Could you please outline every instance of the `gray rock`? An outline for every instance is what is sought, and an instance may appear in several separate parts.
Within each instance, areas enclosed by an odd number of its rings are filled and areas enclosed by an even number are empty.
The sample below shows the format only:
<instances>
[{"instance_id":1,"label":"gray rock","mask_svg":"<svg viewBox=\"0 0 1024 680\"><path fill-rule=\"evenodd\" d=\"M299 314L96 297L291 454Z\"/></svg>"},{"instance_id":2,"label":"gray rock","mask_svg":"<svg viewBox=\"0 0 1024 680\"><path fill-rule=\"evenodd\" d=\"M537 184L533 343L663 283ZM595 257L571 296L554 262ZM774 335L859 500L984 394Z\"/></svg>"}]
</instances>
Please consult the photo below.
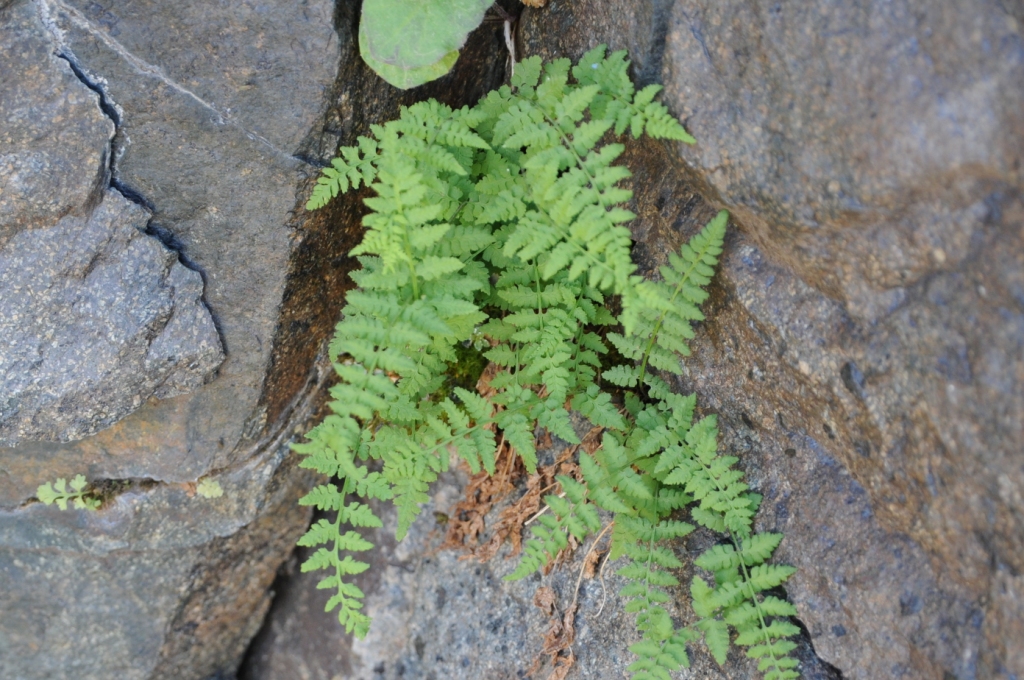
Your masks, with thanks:
<instances>
[{"instance_id":1,"label":"gray rock","mask_svg":"<svg viewBox=\"0 0 1024 680\"><path fill-rule=\"evenodd\" d=\"M13 679L52 678L204 678L233 669L269 604L268 589L280 562L308 522L308 512L296 504L310 480L296 472L287 446L281 446L250 462L215 477L225 492L218 499L202 499L191 485L122 484L101 510L69 512L37 503L0 514L0 676Z\"/></svg>"},{"instance_id":2,"label":"gray rock","mask_svg":"<svg viewBox=\"0 0 1024 680\"><path fill-rule=\"evenodd\" d=\"M201 300L202 282L198 274L179 263L177 254L143 232L149 213L111 189L87 218L64 217L54 226L17 233L0 252L0 342L6 348L0 359L0 391L6 402L0 406L0 442L11 446L26 440L73 441L93 434L126 416L149 398L168 398L197 388L224 358L212 319Z\"/></svg>"},{"instance_id":3,"label":"gray rock","mask_svg":"<svg viewBox=\"0 0 1024 680\"><path fill-rule=\"evenodd\" d=\"M113 122L103 114L99 97L75 76L68 61L54 54L38 9L27 2L11 6L4 39L12 44L5 70L15 75L0 105L0 113L8 123L1 150L6 161L0 216L0 344L6 349L0 359L0 445L14 446L24 441L73 441L97 433L140 407L149 397L164 398L184 393L200 385L224 359L220 341L209 313L201 301L203 284L198 274L183 267L158 239L144 234L150 214L117 192L103 189L108 180ZM41 81L50 89L35 90Z\"/></svg>"},{"instance_id":4,"label":"gray rock","mask_svg":"<svg viewBox=\"0 0 1024 680\"><path fill-rule=\"evenodd\" d=\"M337 41L327 3L312 3L299 12L290 5L267 5L206 19L208 3L169 6L161 3L96 6L40 1L36 8L56 51L66 55L86 82L102 93L105 108L117 120L110 180L124 193L144 203L153 214L149 229L176 250L185 263L204 277L203 300L211 310L227 354L215 380L185 396L142 405L136 417L122 420L84 445L25 445L16 460L9 503L30 496L37 482L29 471L42 465L60 470L88 465L93 475L108 478L141 477L175 481L193 480L207 471L245 460L264 437L273 435L284 422L269 422L261 402L292 252L300 239L286 226L296 205L296 187L311 169L293 154L321 110L323 91L336 73ZM253 131L239 113L249 101L263 102L265 107L245 115L265 122ZM163 41L154 37L182 21L195 33ZM256 71L250 50L258 50L271 68ZM128 441L140 454L126 457L115 453ZM304 380L280 400L290 403L309 381ZM315 342L302 376L307 377L319 344ZM276 95L282 80L290 80L287 98ZM218 87L204 90L197 85L215 82ZM167 51L157 58L154 45Z\"/></svg>"},{"instance_id":5,"label":"gray rock","mask_svg":"<svg viewBox=\"0 0 1024 680\"><path fill-rule=\"evenodd\" d=\"M0 455L0 678L200 678L233 673L269 602L268 586L309 515L295 501L311 481L288 454L287 442L316 408L326 373L318 360L345 283L344 236L335 230L320 259L308 258L294 213L310 175L322 156L305 142L311 129L321 130L325 94L337 72L340 47L327 0L214 7L208 3L0 1L0 232L3 443ZM84 473L104 502L99 512L58 511L33 501L38 484ZM294 309L283 319L283 296L315 284L331 311ZM226 494L217 500L192 497L199 477L218 479ZM274 360L275 347L299 345L294 365Z\"/></svg>"},{"instance_id":6,"label":"gray rock","mask_svg":"<svg viewBox=\"0 0 1024 680\"><path fill-rule=\"evenodd\" d=\"M147 230L177 251L180 259L204 278L203 301L210 309L226 354L216 379L180 397L141 402L133 415L78 443L27 442L4 454L6 475L0 476L0 503L11 506L30 498L45 476L70 475L85 468L93 478L143 477L171 481L193 481L207 471L242 462L289 424L287 417L297 400L316 383L314 361L336 312L322 313L328 319L311 328L304 318L280 325L281 302L293 268L322 284L326 276L337 280L330 294L340 298L345 272L333 255L311 266L294 258L305 237L293 224L297 186L316 170L301 160L303 140L321 113L325 91L336 74L339 46L328 2L266 4L218 13L203 3L191 5L156 3L76 4L43 1L13 4L9 10L24 14L49 52L64 55L51 61L66 71L70 63L81 80L72 84L87 91L84 84L102 94L102 107L116 124L107 177L121 192L153 213ZM300 344L304 361L288 368L288 380L272 381L274 346ZM289 338L296 327L310 330L292 343Z\"/></svg>"},{"instance_id":7,"label":"gray rock","mask_svg":"<svg viewBox=\"0 0 1024 680\"><path fill-rule=\"evenodd\" d=\"M56 56L39 20L36 6L27 2L17 2L1 8L0 41L4 44L3 62L4 76L0 111L0 249L15 234L23 229L49 225L71 212L81 214L98 201L107 184L110 148L109 142L114 132L114 124L100 111L98 97L75 76L67 62Z\"/></svg>"},{"instance_id":8,"label":"gray rock","mask_svg":"<svg viewBox=\"0 0 1024 680\"><path fill-rule=\"evenodd\" d=\"M1024 673L1014 640L1021 639L1022 520L1017 495L1024 484L1020 455L1024 414L1021 275L1024 270L1020 163L1024 142L1024 45L1019 17L999 5L815 3L793 7L777 3L642 2L632 11L632 31L622 29L626 5L578 1L528 13L521 32L528 51L576 58L598 41L638 55L637 75L659 71L666 101L699 140L695 147L638 144L626 154L634 176L637 254L648 272L721 206L731 210L735 221L708 314L680 389L697 391L702 404L722 417L724 436L766 498L760 526L786 531L780 557L801 568L788 587L819 654L849 677L992 677Z\"/></svg>"},{"instance_id":9,"label":"gray rock","mask_svg":"<svg viewBox=\"0 0 1024 680\"><path fill-rule=\"evenodd\" d=\"M365 611L375 620L364 641L345 636L333 613L323 613L329 593L315 589L320 573L298 573L298 563L310 553L301 548L275 584L275 600L264 626L239 672L240 680L346 679L375 680L469 678L500 680L531 677L546 678L553 670L551 660L544 652L545 638L556 620L560 624L576 595L572 671L565 677L599 679L628 677L626 669L635 659L626 648L638 639L632 615L624 611L625 601L617 594L626 582L614 572L622 564L607 564L602 577L580 578L584 557L594 543L592 538L551 574L510 582L503 579L517 567L518 559L507 546L494 558L483 563L457 550L443 548L449 512L462 498L467 475L449 472L435 484L431 499L401 544L394 541L397 518L393 506L376 504L385 526L366 535L377 547L369 554L370 568L353 581L367 594ZM691 667L677 674L680 679L756 677L756 665L734 653L727 668L722 670L700 645L691 645ZM805 680L835 680L836 675L816 658L806 640L799 640ZM680 557L713 544L716 537L704 533L685 548L679 546ZM685 596L670 605L677 618L694 617ZM539 590L548 588L555 597L553 610L538 606L536 599ZM486 521L492 525L509 502L508 498L493 509ZM562 450L541 452L541 464L550 464ZM689 583L692 566L677 576ZM513 499L526 490L521 484Z\"/></svg>"},{"instance_id":10,"label":"gray rock","mask_svg":"<svg viewBox=\"0 0 1024 680\"><path fill-rule=\"evenodd\" d=\"M893 222L899 211L921 205L921 214L947 215L931 224L905 225L901 230L918 232L903 258L925 257L919 268L932 269L931 250L945 248L951 265L966 253L952 214L973 202L955 190L966 177L1019 184L1024 140L1024 41L1019 20L998 1L966 5L938 1L882 3L867 1L835 5L823 1L792 7L765 2L738 0L722 3L676 1L667 28L663 72L667 98L702 143L682 153L752 230L756 221L760 237L791 247L795 261L821 257L806 247L807 233L858 231L865 250L850 258L866 264L870 255L899 258L891 243L863 237L866 225Z\"/></svg>"}]
</instances>

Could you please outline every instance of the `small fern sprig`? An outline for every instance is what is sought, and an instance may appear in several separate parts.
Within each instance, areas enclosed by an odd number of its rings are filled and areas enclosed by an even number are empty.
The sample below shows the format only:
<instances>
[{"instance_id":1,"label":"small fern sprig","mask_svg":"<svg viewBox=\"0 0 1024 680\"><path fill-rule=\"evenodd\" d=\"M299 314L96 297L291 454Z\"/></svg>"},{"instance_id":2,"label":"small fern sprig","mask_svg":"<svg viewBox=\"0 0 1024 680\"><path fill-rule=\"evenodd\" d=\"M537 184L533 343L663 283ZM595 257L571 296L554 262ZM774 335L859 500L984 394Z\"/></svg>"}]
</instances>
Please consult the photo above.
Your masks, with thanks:
<instances>
[{"instance_id":1,"label":"small fern sprig","mask_svg":"<svg viewBox=\"0 0 1024 680\"><path fill-rule=\"evenodd\" d=\"M766 680L785 680L799 677L798 660L788 655L797 645L786 638L799 634L799 629L784 617L796 616L796 609L788 602L772 595L762 595L765 591L779 586L796 571L793 567L764 564L782 539L781 534L766 533L754 535L744 540L733 539L735 544L715 546L695 560L695 564L714 573L713 589L701 576L694 576L691 586L694 610L702 619L693 626L702 632L707 646L718 663L723 665L729 648L728 625L737 631L735 644L745 647L748 656L758 660L758 669L765 673Z\"/></svg>"},{"instance_id":2,"label":"small fern sprig","mask_svg":"<svg viewBox=\"0 0 1024 680\"><path fill-rule=\"evenodd\" d=\"M668 677L668 673L690 665L685 643L697 637L688 629L676 630L668 611L662 606L672 599L666 588L678 586L679 582L669 570L681 567L682 563L670 549L658 544L685 537L693 530L693 526L684 522L664 520L657 522L628 517L616 517L614 547L609 559L613 559L621 553L627 561L616 573L630 581L619 593L629 601L625 610L636 614L637 627L642 635L642 640L629 648L639 659L628 667L635 680L651 680Z\"/></svg>"},{"instance_id":3,"label":"small fern sprig","mask_svg":"<svg viewBox=\"0 0 1024 680\"><path fill-rule=\"evenodd\" d=\"M324 207L329 201L340 193L345 193L351 188L358 188L360 184L369 185L376 175L375 161L379 158L377 142L371 138L359 137L355 147L346 147L339 150L340 156L332 159L331 166L323 169L321 174L306 205L306 210L314 210Z\"/></svg>"},{"instance_id":4,"label":"small fern sprig","mask_svg":"<svg viewBox=\"0 0 1024 680\"><path fill-rule=\"evenodd\" d=\"M69 483L63 478L59 478L53 483L47 482L37 487L36 498L47 506L56 503L60 510L67 510L69 501L75 509L97 510L100 506L102 501L89 490L87 479L79 473Z\"/></svg>"},{"instance_id":5,"label":"small fern sprig","mask_svg":"<svg viewBox=\"0 0 1024 680\"><path fill-rule=\"evenodd\" d=\"M361 612L363 593L357 586L345 581L345 577L361 573L369 568L368 564L341 553L362 552L374 547L354 531L341 532L344 526L369 527L381 527L382 523L367 506L356 502L345 503L347 493L358 490L359 485L356 477L346 477L344 488L340 489L331 484L316 487L299 502L303 505L312 505L323 511L336 511L335 520L320 519L298 541L298 546L309 547L321 546L301 565L301 572L307 572L322 569L334 572L318 582L317 588L334 590L324 609L329 612L337 608L339 621L349 633L362 637L367 633L371 622L369 617ZM363 487L367 497L387 498L389 494L387 487L370 483Z\"/></svg>"},{"instance_id":6,"label":"small fern sprig","mask_svg":"<svg viewBox=\"0 0 1024 680\"><path fill-rule=\"evenodd\" d=\"M618 51L606 56L606 46L600 45L586 53L571 71L581 86L597 85L599 89L591 108L594 117L599 119L614 120L615 135L622 135L628 128L635 139L643 134L655 138L675 140L694 145L697 141L688 134L662 103L653 101L655 96L662 90L662 85L650 84L637 93L626 72L628 65L625 51Z\"/></svg>"},{"instance_id":7,"label":"small fern sprig","mask_svg":"<svg viewBox=\"0 0 1024 680\"><path fill-rule=\"evenodd\" d=\"M706 287L710 282L721 251L728 215L721 210L711 222L677 253L670 253L669 264L660 268L663 281L650 284L650 295L657 301L638 310L636 325L631 333L609 333L608 338L623 356L637 362L632 365L617 366L604 373L604 378L621 387L633 388L644 383L649 363L654 368L676 374L681 374L680 356L688 356L690 352L687 341L693 338L692 323L704 319L699 307L707 298Z\"/></svg>"},{"instance_id":8,"label":"small fern sprig","mask_svg":"<svg viewBox=\"0 0 1024 680\"><path fill-rule=\"evenodd\" d=\"M559 553L569 545L568 538L570 534L579 542L583 542L588 535L596 533L601 530L601 521L597 508L587 497L587 487L568 476L560 475L556 477L565 495L552 494L545 497L545 503L552 510L552 514L543 514L537 517L538 525L533 528L533 538L526 541L523 554L517 569L507 576L505 580L516 580L526 577L551 562Z\"/></svg>"}]
</instances>

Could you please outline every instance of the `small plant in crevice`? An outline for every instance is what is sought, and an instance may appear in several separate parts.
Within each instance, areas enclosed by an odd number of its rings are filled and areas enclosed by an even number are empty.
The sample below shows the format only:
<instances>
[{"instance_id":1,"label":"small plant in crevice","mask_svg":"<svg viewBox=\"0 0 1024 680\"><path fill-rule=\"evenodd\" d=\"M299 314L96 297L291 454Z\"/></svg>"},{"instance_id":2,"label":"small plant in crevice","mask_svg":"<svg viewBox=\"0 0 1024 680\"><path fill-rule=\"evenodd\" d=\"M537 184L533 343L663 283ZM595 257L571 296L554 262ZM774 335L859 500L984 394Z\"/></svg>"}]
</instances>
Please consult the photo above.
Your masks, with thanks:
<instances>
[{"instance_id":1,"label":"small plant in crevice","mask_svg":"<svg viewBox=\"0 0 1024 680\"><path fill-rule=\"evenodd\" d=\"M63 478L59 478L54 482L47 482L37 487L36 499L46 505L56 504L61 510L80 509L93 511L101 508L105 502L139 484L128 479L105 479L88 481L84 475L78 474L69 482ZM206 499L220 498L224 495L223 489L218 481L210 477L203 477L196 483L168 483L172 486L183 488L189 497L196 495ZM147 482L142 482L142 488L146 488Z\"/></svg>"},{"instance_id":2,"label":"small plant in crevice","mask_svg":"<svg viewBox=\"0 0 1024 680\"><path fill-rule=\"evenodd\" d=\"M207 499L212 499L222 497L224 493L223 489L218 481L208 477L204 477L196 484L196 493L200 496Z\"/></svg>"},{"instance_id":3,"label":"small plant in crevice","mask_svg":"<svg viewBox=\"0 0 1024 680\"><path fill-rule=\"evenodd\" d=\"M783 536L752 531L761 497L749 489L733 457L718 453L716 416L695 419L695 397L673 393L663 374L678 373L721 251L728 214L721 212L662 267L659 282L637 276L627 223L635 216L621 206L632 194L618 185L630 172L613 163L623 151L622 134L694 142L663 105L654 101L660 85L634 90L623 51L606 56L603 45L586 54L575 67L565 58L544 65L535 57L518 64L510 85L490 93L475 106L454 110L431 100L403 108L400 119L371 127L371 134L344 148L319 179L306 208L317 209L339 194L364 184L374 190L363 240L352 252L362 263L329 349L339 380L331 390L330 414L293 448L304 457L301 464L340 481L317 486L301 502L335 514L314 524L299 544L317 548L301 569L327 571L317 587L332 591L328 604L348 631L365 636L371 621L362 610L363 593L348 578L369 568L353 555L373 547L356 529L382 526L365 499L392 500L398 510L398 539L405 535L453 452L475 472L494 474L498 433L532 473L537 467L535 432L540 428L570 443L580 443L568 416L573 408L602 431L598 444L578 454L579 479L563 474L533 529L513 579L547 566L571 541L611 531L611 559L620 559L628 612L635 614L640 640L629 648L639 659L629 667L635 680L663 678L689 663L687 645L702 639L718 663L724 663L732 634L770 680L795 677L793 605L766 593L794 573L791 567L766 564ZM685 511L692 521L722 534L726 542L703 553L694 562L714 577L695 576L689 588L699 620L679 627L665 609L680 561L666 544L689 535L695 526L678 518ZM486 396L452 383L448 374L467 344L480 350L495 370ZM614 317L605 304L616 295L623 311ZM608 342L623 361L610 363Z\"/></svg>"},{"instance_id":4,"label":"small plant in crevice","mask_svg":"<svg viewBox=\"0 0 1024 680\"><path fill-rule=\"evenodd\" d=\"M38 500L46 505L56 504L61 510L67 510L69 502L73 508L79 509L96 510L101 506L101 500L92 492L84 475L78 474L69 482L63 478L59 478L53 483L47 482L37 488L36 496Z\"/></svg>"}]
</instances>

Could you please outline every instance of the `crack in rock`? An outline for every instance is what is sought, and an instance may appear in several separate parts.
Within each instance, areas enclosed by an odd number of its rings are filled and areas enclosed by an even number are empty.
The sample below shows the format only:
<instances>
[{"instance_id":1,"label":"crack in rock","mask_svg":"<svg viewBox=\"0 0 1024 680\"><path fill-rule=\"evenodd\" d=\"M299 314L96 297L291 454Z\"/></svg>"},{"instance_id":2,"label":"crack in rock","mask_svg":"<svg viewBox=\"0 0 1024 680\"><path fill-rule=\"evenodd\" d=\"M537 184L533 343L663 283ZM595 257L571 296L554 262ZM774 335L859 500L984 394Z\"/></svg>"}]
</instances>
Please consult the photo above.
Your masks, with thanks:
<instances>
[{"instance_id":1,"label":"crack in rock","mask_svg":"<svg viewBox=\"0 0 1024 680\"><path fill-rule=\"evenodd\" d=\"M65 43L46 2L19 6L0 29L11 49L4 53L4 68L11 76L0 102L0 119L16 122L3 158L12 187L0 203L4 228L0 232L0 364L0 446L13 446L30 441L69 442L90 436L121 420L152 398L162 399L193 391L207 381L224 359L223 341L205 301L202 273L185 266L181 254L147 233L153 207L117 180L116 139L123 139L124 112L108 94L103 79L88 74Z\"/></svg>"},{"instance_id":2,"label":"crack in rock","mask_svg":"<svg viewBox=\"0 0 1024 680\"><path fill-rule=\"evenodd\" d=\"M61 12L73 23L100 41L141 74L158 80L168 87L190 98L214 114L218 125L227 125L239 130L250 139L265 146L280 156L293 160L305 161L301 158L280 149L265 137L241 125L228 114L170 77L158 66L147 62L134 54L104 31L98 29L76 9L58 0L38 0L41 19L61 48L57 55L68 61L79 78L89 87L100 94L101 102L110 100L100 85L90 81L66 44L64 32L59 26L56 17L57 11ZM120 120L106 111L118 125ZM111 109L120 112L118 108Z\"/></svg>"}]
</instances>

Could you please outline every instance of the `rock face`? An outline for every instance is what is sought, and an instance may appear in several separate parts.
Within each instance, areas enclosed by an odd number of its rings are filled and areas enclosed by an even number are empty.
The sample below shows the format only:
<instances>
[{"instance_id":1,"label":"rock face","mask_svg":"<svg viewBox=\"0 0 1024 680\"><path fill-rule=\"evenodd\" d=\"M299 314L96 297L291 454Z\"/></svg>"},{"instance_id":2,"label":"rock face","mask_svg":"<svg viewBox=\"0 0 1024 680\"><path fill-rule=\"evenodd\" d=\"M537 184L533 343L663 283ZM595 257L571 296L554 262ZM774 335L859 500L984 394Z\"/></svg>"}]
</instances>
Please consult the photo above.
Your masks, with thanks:
<instances>
[{"instance_id":1,"label":"rock face","mask_svg":"<svg viewBox=\"0 0 1024 680\"><path fill-rule=\"evenodd\" d=\"M334 84L341 47L328 0L229 5L200 2L2 0L0 9L0 348L0 462L0 678L202 678L233 673L269 602L269 583L309 516L295 501L311 479L294 465L286 443L316 405L324 374L316 359L340 303L341 281L346 264L334 255L346 235L334 236L323 258L311 263L298 257L305 237L293 213L322 157L309 132L321 134L326 93ZM105 503L96 513L50 509L32 500L39 483L84 473ZM285 290L304 292L313 280L327 306L312 322L293 309L282 324ZM302 331L302 368L287 381L276 380L275 348L292 345ZM216 479L226 493L216 500L195 496L195 482L202 476Z\"/></svg>"},{"instance_id":2,"label":"rock face","mask_svg":"<svg viewBox=\"0 0 1024 680\"><path fill-rule=\"evenodd\" d=\"M185 268L160 241L144 234L149 212L107 188L114 123L101 112L98 96L76 77L69 64L54 56L33 5L22 3L11 8L3 39L10 58L4 69L10 74L0 111L5 124L2 159L3 189L0 198L0 338L5 350L0 359L0 444L13 446L23 441L73 441L95 433L131 413L152 396L163 398L186 392L201 384L223 360L220 340L208 311L201 302L202 282L198 273ZM39 98L38 91L53 92L49 98Z\"/></svg>"},{"instance_id":3,"label":"rock face","mask_svg":"<svg viewBox=\"0 0 1024 680\"><path fill-rule=\"evenodd\" d=\"M567 678L624 678L633 659L626 648L633 639L634 622L618 592L626 583L608 567L603 578L579 579L586 549L577 550L572 558L548 576L505 582L519 560L506 549L487 563L468 558L459 551L443 548L449 512L463 497L467 474L444 474L433 489L433 498L399 545L394 540L397 518L392 505L378 508L385 527L370 531L367 538L378 547L370 553L371 567L354 581L368 595L366 611L375 621L365 641L343 636L333 614L322 613L329 594L314 588L321 576L315 573L298 574L298 563L310 554L302 548L287 565L275 588L277 592L269 617L238 674L244 680L307 678L347 678L373 680L476 678L511 680L528 677L547 678L554 670L550 656L545 653L546 637L562 623L575 595L578 610L574 619L573 667ZM692 654L692 667L679 677L709 680L757 677L756 664L734 653L725 672L707 654ZM805 680L836 680L835 671L817 659L807 639L801 639L798 652ZM565 449L556 439L554 448L539 451L540 465L550 465ZM705 549L717 539L706 532L690 541L692 548ZM694 617L685 598L671 604L675 616ZM488 515L491 522L510 502L507 498ZM680 575L688 583L692 568Z\"/></svg>"},{"instance_id":4,"label":"rock face","mask_svg":"<svg viewBox=\"0 0 1024 680\"><path fill-rule=\"evenodd\" d=\"M150 214L114 190L108 190L87 218L65 216L52 227L24 231L11 238L0 255L0 335L7 343L0 366L6 403L0 421L4 444L15 445L20 441L73 441L91 435L121 419L151 397L164 398L186 393L200 385L223 360L220 340L209 312L201 302L202 281L198 273L181 265L176 254L143 230Z\"/></svg>"},{"instance_id":5,"label":"rock face","mask_svg":"<svg viewBox=\"0 0 1024 680\"><path fill-rule=\"evenodd\" d=\"M1024 678L1024 516L1024 240L1021 158L1024 153L1024 14L1004 3L803 3L679 0L552 0L545 9L525 10L519 29L521 54L577 58L598 42L629 51L638 83L663 82L663 99L698 139L696 147L633 143L623 158L633 172L635 256L649 273L722 206L734 215L725 255L680 390L697 392L702 410L719 414L724 448L740 457L753 486L766 496L757 527L787 534L777 557L801 569L786 586L807 632L803 671L807 677L884 678ZM407 547L383 540L366 586L369 612L383 622L367 641L352 643L324 631L333 624L302 575L283 576L277 587L283 593L245 666L244 678L523 677L539 649L547 618L530 604L536 587L500 583L508 563L477 565L434 551L439 530L427 516ZM574 677L620 677L632 632L611 596L599 617L600 590L583 585ZM737 657L721 672L697 651L694 669L680 677L753 677ZM574 588L572 567L550 583L564 608ZM448 513L453 495L442 487L430 509Z\"/></svg>"},{"instance_id":6,"label":"rock face","mask_svg":"<svg viewBox=\"0 0 1024 680\"><path fill-rule=\"evenodd\" d=\"M316 1L223 5L205 2L0 0L0 348L0 630L0 676L15 678L230 678L265 611L275 571L309 516L294 504L307 480L287 454L287 441L303 429L325 379L322 346L341 307L364 195L350 196L309 217L300 209L318 164L404 104L432 95L452 105L470 104L506 77L501 25L486 24L473 35L453 75L402 94L369 73L355 55L356 3ZM631 143L623 159L633 171L635 256L648 274L722 206L734 214L725 254L679 390L696 392L702 410L719 414L724 448L740 457L752 486L765 496L757 528L786 532L777 557L800 568L786 587L806 631L799 652L806 678L1024 678L1024 284L1024 13L1010 3L645 0L550 0L546 8L525 10L519 25L519 54L577 58L598 42L631 52L637 83L663 82L663 99L699 140L694 147ZM361 584L377 626L366 641L353 643L323 608L323 592L289 560L274 588L280 595L240 672L243 678L525 678L552 622L572 601L580 559L541 582L505 584L511 561L476 563L443 551L435 512L449 513L465 479L445 477L407 542L396 546L383 529ZM621 677L634 633L610 577L580 585L572 678ZM61 512L31 501L38 483L85 472L106 501L99 513ZM697 648L688 678L753 677L751 665L734 654L722 670ZM195 497L193 484L203 475L217 478L226 493L216 500ZM714 537L697 534L676 550L697 552ZM539 587L551 587L554 606L533 605ZM675 612L690 615L682 591Z\"/></svg>"}]
</instances>

